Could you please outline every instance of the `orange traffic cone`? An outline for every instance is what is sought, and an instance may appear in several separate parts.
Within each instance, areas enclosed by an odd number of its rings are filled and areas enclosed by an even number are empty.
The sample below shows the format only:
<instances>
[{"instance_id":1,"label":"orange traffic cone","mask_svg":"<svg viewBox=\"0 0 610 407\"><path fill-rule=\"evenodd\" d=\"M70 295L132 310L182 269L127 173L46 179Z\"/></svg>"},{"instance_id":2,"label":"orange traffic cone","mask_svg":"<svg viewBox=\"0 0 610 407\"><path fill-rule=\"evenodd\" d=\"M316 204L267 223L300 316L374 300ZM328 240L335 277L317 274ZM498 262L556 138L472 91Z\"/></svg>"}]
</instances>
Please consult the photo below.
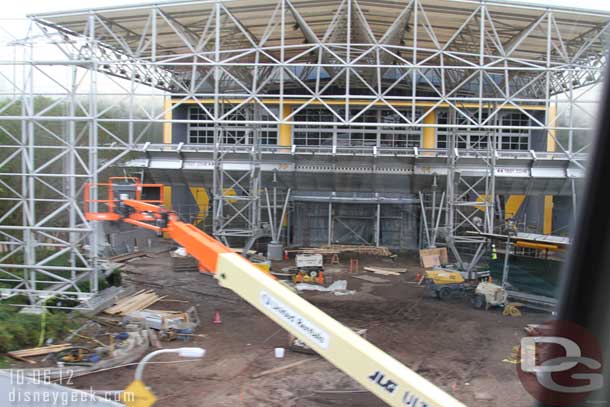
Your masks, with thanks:
<instances>
[{"instance_id":1,"label":"orange traffic cone","mask_svg":"<svg viewBox=\"0 0 610 407\"><path fill-rule=\"evenodd\" d=\"M215 324L220 324L222 323L220 314L218 310L216 310L213 322Z\"/></svg>"},{"instance_id":2,"label":"orange traffic cone","mask_svg":"<svg viewBox=\"0 0 610 407\"><path fill-rule=\"evenodd\" d=\"M421 274L418 272L416 272L416 274L415 278L416 282L419 282L421 278Z\"/></svg>"},{"instance_id":3,"label":"orange traffic cone","mask_svg":"<svg viewBox=\"0 0 610 407\"><path fill-rule=\"evenodd\" d=\"M284 250L283 255L283 259L284 261L288 261L289 260L288 251L286 250Z\"/></svg>"}]
</instances>

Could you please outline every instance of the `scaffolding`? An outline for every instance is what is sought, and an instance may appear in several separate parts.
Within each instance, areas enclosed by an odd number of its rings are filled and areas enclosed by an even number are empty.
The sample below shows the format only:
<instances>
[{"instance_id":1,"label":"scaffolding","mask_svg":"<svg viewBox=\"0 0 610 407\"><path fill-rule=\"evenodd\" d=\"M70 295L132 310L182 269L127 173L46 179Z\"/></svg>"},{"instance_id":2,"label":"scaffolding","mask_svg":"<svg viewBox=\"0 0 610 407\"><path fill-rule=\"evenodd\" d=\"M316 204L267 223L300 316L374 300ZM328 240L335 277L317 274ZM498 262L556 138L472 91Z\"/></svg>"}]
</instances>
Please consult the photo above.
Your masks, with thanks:
<instances>
[{"instance_id":1,"label":"scaffolding","mask_svg":"<svg viewBox=\"0 0 610 407\"><path fill-rule=\"evenodd\" d=\"M51 296L85 302L98 292L104 241L101 225L84 220L82 204L83 183L96 182L105 172L146 170L146 174L191 171L183 177L204 177L212 195L213 233L231 245L237 240L247 247L272 231L263 219L264 187L274 187L272 177L280 177L284 195L319 188L331 194L350 183L357 192L376 193L377 202L393 198L398 188L405 188L398 199L411 199L421 191L426 196L427 234L452 247L466 242L474 247L469 259L460 258L461 250L453 250L459 262L472 266L484 250L484 240L465 234L468 229L483 233L493 232L498 216L497 193L567 194L576 202L577 183L584 173L590 123L578 117L594 118L595 92L606 63L610 13L492 1L389 0L385 1L345 0L314 2L285 0L179 1L31 15L28 31L3 41L2 81L0 183L4 213L0 217L2 298L28 297L27 303L42 305ZM210 129L213 142L199 145L171 140L172 127L195 125ZM522 131L544 146L503 144ZM318 134L318 144L297 144L296 129L305 134ZM262 127L278 127L276 142L262 143ZM200 109L196 120L177 115L185 105ZM507 112L520 114L526 123L504 122ZM369 176L376 179L372 187L350 181ZM319 119L303 119L315 107ZM161 130L171 138L162 140Z\"/></svg>"}]
</instances>

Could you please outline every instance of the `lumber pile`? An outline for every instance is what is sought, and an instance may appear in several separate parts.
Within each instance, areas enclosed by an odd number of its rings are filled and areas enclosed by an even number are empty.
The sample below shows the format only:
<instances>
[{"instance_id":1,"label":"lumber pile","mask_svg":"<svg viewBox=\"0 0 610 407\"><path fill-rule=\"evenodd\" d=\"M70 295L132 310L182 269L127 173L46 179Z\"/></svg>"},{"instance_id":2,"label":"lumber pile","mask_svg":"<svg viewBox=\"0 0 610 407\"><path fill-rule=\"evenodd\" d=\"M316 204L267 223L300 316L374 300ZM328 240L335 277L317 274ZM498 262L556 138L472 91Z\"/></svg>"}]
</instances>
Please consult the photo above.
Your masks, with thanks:
<instances>
[{"instance_id":1,"label":"lumber pile","mask_svg":"<svg viewBox=\"0 0 610 407\"><path fill-rule=\"evenodd\" d=\"M354 253L362 255L380 256L387 257L392 255L391 251L385 247L380 247L361 245L325 245L318 248L304 248L288 250L288 252L306 254L315 254L330 255L346 253Z\"/></svg>"},{"instance_id":2,"label":"lumber pile","mask_svg":"<svg viewBox=\"0 0 610 407\"><path fill-rule=\"evenodd\" d=\"M384 275L394 275L396 276L407 271L406 268L390 268L370 267L364 267L364 270L370 272L377 274Z\"/></svg>"},{"instance_id":3,"label":"lumber pile","mask_svg":"<svg viewBox=\"0 0 610 407\"><path fill-rule=\"evenodd\" d=\"M142 310L162 299L163 297L159 297L153 290L141 290L130 296L121 299L116 302L110 307L103 311L107 314L124 316L136 311Z\"/></svg>"},{"instance_id":4,"label":"lumber pile","mask_svg":"<svg viewBox=\"0 0 610 407\"><path fill-rule=\"evenodd\" d=\"M62 343L64 344L59 344L42 347L33 348L7 352L7 355L14 359L31 363L36 363L26 358L31 357L40 356L61 351L72 347L71 343Z\"/></svg>"}]
</instances>

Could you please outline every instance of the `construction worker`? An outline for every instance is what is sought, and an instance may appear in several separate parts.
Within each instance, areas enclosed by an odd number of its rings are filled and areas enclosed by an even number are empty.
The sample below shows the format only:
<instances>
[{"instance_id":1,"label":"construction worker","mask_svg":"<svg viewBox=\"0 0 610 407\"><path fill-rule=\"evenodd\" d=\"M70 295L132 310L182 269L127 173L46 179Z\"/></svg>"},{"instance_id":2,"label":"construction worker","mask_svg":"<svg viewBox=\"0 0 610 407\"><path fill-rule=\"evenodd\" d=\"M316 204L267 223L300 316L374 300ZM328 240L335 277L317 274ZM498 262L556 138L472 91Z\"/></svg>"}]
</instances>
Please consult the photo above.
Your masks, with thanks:
<instances>
[{"instance_id":1,"label":"construction worker","mask_svg":"<svg viewBox=\"0 0 610 407\"><path fill-rule=\"evenodd\" d=\"M491 260L497 260L497 252L495 244L492 244L491 247Z\"/></svg>"}]
</instances>

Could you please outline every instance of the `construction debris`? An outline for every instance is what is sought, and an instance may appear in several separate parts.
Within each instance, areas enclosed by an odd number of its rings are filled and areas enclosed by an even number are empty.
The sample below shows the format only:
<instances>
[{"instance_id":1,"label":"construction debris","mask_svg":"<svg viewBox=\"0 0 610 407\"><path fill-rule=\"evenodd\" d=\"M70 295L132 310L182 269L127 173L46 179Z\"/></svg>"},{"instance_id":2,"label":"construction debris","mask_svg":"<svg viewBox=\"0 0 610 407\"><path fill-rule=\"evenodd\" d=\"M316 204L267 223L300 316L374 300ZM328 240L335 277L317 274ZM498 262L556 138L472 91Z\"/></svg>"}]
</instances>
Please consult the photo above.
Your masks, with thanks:
<instances>
[{"instance_id":1,"label":"construction debris","mask_svg":"<svg viewBox=\"0 0 610 407\"><path fill-rule=\"evenodd\" d=\"M524 305L525 304L514 302L510 303L507 303L504 308L503 311L503 315L506 316L518 317L522 316L522 313L519 307Z\"/></svg>"},{"instance_id":2,"label":"construction debris","mask_svg":"<svg viewBox=\"0 0 610 407\"><path fill-rule=\"evenodd\" d=\"M169 329L180 329L193 328L199 324L199 319L194 307L190 307L187 311L148 310L135 311L125 316L124 323L141 323L148 328L150 328L161 331Z\"/></svg>"},{"instance_id":3,"label":"construction debris","mask_svg":"<svg viewBox=\"0 0 610 407\"><path fill-rule=\"evenodd\" d=\"M286 251L291 253L314 254L318 254L330 256L346 253L354 253L360 255L382 256L387 257L392 255L391 251L385 247L380 247L360 245L325 245L318 248L305 248L286 250Z\"/></svg>"},{"instance_id":4,"label":"construction debris","mask_svg":"<svg viewBox=\"0 0 610 407\"><path fill-rule=\"evenodd\" d=\"M20 350L17 351L7 352L7 355L14 359L27 362L28 363L36 363L25 358L46 355L50 353L58 352L72 347L73 345L69 343L62 343L64 344L59 344L42 347L33 348Z\"/></svg>"},{"instance_id":5,"label":"construction debris","mask_svg":"<svg viewBox=\"0 0 610 407\"><path fill-rule=\"evenodd\" d=\"M370 272L377 274L384 275L389 276L387 275L392 275L396 276L406 272L408 270L405 268L391 268L369 267L364 267L364 270Z\"/></svg>"},{"instance_id":6,"label":"construction debris","mask_svg":"<svg viewBox=\"0 0 610 407\"><path fill-rule=\"evenodd\" d=\"M317 284L313 284L301 283L294 285L298 291L311 291L332 292L336 295L350 295L356 292L352 290L347 290L347 280L339 280L334 282L330 286L326 287Z\"/></svg>"},{"instance_id":7,"label":"construction debris","mask_svg":"<svg viewBox=\"0 0 610 407\"><path fill-rule=\"evenodd\" d=\"M420 263L422 267L426 269L434 267L448 264L448 253L446 247L440 248L423 249L419 250L420 259Z\"/></svg>"},{"instance_id":8,"label":"construction debris","mask_svg":"<svg viewBox=\"0 0 610 407\"><path fill-rule=\"evenodd\" d=\"M142 310L155 303L165 297L160 297L151 290L141 290L133 295L122 299L118 301L113 305L105 310L104 313L114 315L125 316L133 312Z\"/></svg>"}]
</instances>

